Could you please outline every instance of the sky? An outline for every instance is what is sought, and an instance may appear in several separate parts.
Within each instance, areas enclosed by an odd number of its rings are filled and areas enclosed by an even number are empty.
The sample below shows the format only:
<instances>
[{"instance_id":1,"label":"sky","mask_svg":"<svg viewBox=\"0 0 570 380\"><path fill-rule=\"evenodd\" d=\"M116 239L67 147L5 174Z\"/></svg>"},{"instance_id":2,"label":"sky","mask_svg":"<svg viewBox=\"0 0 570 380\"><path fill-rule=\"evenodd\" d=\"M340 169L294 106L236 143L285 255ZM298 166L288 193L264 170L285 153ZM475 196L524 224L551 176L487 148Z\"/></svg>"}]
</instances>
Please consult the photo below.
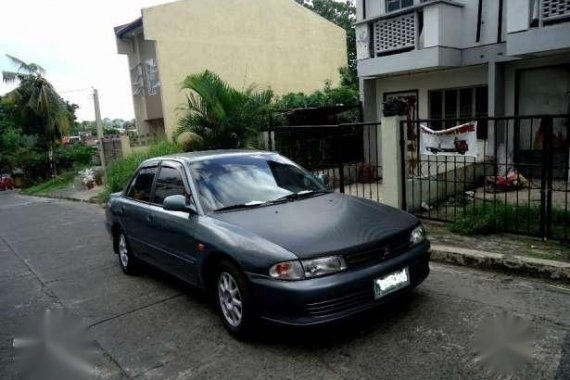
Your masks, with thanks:
<instances>
[{"instance_id":1,"label":"sky","mask_svg":"<svg viewBox=\"0 0 570 380\"><path fill-rule=\"evenodd\" d=\"M134 118L134 113L131 94L128 63L126 56L117 54L113 27L130 22L140 16L142 8L169 2L168 0L0 0L0 71L16 69L4 55L9 54L29 63L37 63L47 70L46 76L63 98L79 105L77 115L79 120L95 120L91 87L98 88L102 117L129 119ZM0 82L0 94L6 93L11 88Z\"/></svg>"}]
</instances>

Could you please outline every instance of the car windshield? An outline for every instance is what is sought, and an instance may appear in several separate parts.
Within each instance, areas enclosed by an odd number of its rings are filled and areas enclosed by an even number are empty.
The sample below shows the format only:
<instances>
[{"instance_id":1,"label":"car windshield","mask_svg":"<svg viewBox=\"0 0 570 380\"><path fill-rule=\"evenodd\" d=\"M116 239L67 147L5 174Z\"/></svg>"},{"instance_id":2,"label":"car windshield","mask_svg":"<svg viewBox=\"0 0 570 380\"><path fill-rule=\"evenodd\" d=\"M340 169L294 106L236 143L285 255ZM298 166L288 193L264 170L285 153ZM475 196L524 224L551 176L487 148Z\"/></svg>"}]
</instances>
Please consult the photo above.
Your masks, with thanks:
<instances>
[{"instance_id":1,"label":"car windshield","mask_svg":"<svg viewBox=\"0 0 570 380\"><path fill-rule=\"evenodd\" d=\"M231 208L255 206L276 201L292 200L297 195L319 194L327 191L325 187L314 175L299 167L291 161L276 154L261 154L257 155L251 155L220 157L198 161L189 165L192 176L196 184L201 202L206 211L213 211Z\"/></svg>"}]
</instances>

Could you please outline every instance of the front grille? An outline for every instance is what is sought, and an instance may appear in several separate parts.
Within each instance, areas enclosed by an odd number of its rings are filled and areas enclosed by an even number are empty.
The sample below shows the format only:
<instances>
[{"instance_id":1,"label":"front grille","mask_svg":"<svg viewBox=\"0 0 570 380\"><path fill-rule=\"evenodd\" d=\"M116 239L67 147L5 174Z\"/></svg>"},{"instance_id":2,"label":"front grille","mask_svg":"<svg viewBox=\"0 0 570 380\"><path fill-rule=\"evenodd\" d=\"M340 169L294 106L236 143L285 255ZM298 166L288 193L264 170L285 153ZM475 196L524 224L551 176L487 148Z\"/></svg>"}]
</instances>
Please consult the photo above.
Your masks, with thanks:
<instances>
[{"instance_id":1,"label":"front grille","mask_svg":"<svg viewBox=\"0 0 570 380\"><path fill-rule=\"evenodd\" d=\"M405 252L410 248L409 238L409 234L405 234L381 243L376 246L369 249L345 255L345 259L349 268L351 267L368 266L373 265Z\"/></svg>"},{"instance_id":2,"label":"front grille","mask_svg":"<svg viewBox=\"0 0 570 380\"><path fill-rule=\"evenodd\" d=\"M310 316L319 317L336 314L368 304L374 301L373 285L364 290L357 291L344 296L330 299L325 301L307 304L307 309Z\"/></svg>"}]
</instances>

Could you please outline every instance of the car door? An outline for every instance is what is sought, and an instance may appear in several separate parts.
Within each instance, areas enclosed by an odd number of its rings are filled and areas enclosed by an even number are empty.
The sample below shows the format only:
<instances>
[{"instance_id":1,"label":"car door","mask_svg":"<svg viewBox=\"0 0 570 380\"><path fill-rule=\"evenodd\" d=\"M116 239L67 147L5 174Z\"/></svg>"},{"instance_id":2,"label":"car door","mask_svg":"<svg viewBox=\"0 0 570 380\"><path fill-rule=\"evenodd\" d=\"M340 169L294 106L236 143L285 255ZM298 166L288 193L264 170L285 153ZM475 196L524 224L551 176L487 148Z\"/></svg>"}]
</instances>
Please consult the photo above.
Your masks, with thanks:
<instances>
[{"instance_id":1,"label":"car door","mask_svg":"<svg viewBox=\"0 0 570 380\"><path fill-rule=\"evenodd\" d=\"M181 164L175 162L163 161L160 167L150 206L153 224L153 260L163 269L191 283L195 283L197 279L197 242L194 236L198 215L192 212L182 212L163 210L162 205L165 198L174 195L183 195L190 199L190 192L187 179Z\"/></svg>"},{"instance_id":2,"label":"car door","mask_svg":"<svg viewBox=\"0 0 570 380\"><path fill-rule=\"evenodd\" d=\"M120 204L118 212L120 220L128 238L130 246L134 250L136 255L147 260L152 256L152 216L150 212L150 201L153 188L158 167L156 165L140 168L131 182L128 188L122 203Z\"/></svg>"}]
</instances>

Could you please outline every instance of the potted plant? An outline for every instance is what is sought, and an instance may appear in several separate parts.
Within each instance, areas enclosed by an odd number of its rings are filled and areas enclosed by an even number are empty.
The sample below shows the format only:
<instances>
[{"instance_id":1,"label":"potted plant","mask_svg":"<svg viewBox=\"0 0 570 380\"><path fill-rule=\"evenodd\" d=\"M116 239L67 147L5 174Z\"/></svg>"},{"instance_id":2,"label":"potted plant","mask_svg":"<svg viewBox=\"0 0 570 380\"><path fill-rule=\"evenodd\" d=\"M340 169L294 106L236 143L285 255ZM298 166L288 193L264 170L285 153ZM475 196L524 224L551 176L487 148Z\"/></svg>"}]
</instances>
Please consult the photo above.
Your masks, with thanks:
<instances>
[{"instance_id":1,"label":"potted plant","mask_svg":"<svg viewBox=\"0 0 570 380\"><path fill-rule=\"evenodd\" d=\"M80 175L83 183L89 190L95 187L95 174L92 168L87 168L79 172Z\"/></svg>"}]
</instances>

